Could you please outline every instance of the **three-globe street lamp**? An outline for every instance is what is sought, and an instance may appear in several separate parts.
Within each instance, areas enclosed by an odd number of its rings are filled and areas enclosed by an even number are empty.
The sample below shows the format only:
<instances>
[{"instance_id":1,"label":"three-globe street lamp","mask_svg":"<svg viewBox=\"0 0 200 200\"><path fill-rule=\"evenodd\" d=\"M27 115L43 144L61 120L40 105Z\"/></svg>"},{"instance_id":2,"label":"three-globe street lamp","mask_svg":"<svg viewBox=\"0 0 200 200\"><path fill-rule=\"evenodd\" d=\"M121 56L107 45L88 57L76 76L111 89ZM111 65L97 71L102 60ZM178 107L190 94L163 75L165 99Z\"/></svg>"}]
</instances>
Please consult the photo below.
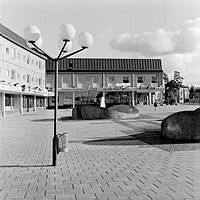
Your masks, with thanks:
<instances>
[{"instance_id":1,"label":"three-globe street lamp","mask_svg":"<svg viewBox=\"0 0 200 200\"><path fill-rule=\"evenodd\" d=\"M54 132L52 144L52 165L56 167L57 161L58 146L57 125L57 120L58 100L58 61L60 60L62 53L68 52L71 48L72 44L71 40L75 37L76 31L74 27L70 24L63 24L60 28L60 39L62 44L59 46L62 46L58 55L56 58L53 58L47 54L40 48L42 44L41 34L39 29L37 26L33 25L29 26L24 29L24 36L26 40L29 47L34 49L46 57L52 60L54 60L55 64L55 68L54 89ZM91 34L87 32L82 32L78 37L78 41L81 48L80 49L62 57L62 58L66 58L82 51L92 45L93 41L93 38Z\"/></svg>"}]
</instances>

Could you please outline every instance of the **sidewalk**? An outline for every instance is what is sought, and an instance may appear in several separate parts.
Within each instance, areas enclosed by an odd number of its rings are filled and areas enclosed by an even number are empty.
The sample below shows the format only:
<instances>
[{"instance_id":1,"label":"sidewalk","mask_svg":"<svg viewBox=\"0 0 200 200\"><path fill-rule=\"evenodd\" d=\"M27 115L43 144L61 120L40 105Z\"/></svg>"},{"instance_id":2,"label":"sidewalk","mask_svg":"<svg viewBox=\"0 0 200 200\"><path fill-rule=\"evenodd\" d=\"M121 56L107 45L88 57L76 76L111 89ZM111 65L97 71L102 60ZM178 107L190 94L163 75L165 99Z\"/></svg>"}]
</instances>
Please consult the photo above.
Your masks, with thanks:
<instances>
[{"instance_id":1,"label":"sidewalk","mask_svg":"<svg viewBox=\"0 0 200 200\"><path fill-rule=\"evenodd\" d=\"M27 113L22 116L16 115L12 115L0 118L0 199L4 200L13 199L56 199L79 200L88 199L103 200L107 199L156 200L175 199L179 200L188 199L200 199L200 143L189 144L181 143L177 144L172 141L160 139L159 134L161 120L169 114L179 110L189 110L197 108L198 106L181 106L159 106L155 112L153 107L138 106L141 115L138 119L118 120L70 120L70 111L59 110L59 115L63 120L58 120L58 132L62 133L66 132L69 133L69 151L64 153L58 153L58 164L55 168L51 166L52 160L53 114L53 110L48 110L41 113Z\"/></svg>"}]
</instances>

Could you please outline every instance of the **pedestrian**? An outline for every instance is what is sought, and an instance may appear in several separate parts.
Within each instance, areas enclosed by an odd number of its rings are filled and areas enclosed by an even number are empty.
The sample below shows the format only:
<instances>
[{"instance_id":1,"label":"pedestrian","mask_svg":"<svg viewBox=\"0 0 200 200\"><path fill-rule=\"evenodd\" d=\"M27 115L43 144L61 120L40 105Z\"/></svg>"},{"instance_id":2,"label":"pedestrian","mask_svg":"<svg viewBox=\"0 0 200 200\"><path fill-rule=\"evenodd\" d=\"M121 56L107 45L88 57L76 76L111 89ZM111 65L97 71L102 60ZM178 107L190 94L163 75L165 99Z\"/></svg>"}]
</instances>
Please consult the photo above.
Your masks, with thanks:
<instances>
[{"instance_id":1,"label":"pedestrian","mask_svg":"<svg viewBox=\"0 0 200 200\"><path fill-rule=\"evenodd\" d=\"M157 104L156 100L154 103L154 107L156 111Z\"/></svg>"}]
</instances>

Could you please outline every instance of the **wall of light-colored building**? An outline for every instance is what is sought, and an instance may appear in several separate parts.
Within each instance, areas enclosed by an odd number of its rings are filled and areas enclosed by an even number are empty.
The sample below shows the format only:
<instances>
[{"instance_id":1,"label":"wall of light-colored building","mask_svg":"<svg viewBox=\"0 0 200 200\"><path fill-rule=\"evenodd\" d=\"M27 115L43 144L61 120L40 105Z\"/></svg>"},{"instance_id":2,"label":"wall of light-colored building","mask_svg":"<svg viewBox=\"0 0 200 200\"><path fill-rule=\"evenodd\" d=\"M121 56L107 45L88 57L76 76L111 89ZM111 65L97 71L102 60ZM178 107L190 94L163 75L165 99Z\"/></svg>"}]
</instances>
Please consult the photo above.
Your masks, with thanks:
<instances>
[{"instance_id":1,"label":"wall of light-colored building","mask_svg":"<svg viewBox=\"0 0 200 200\"><path fill-rule=\"evenodd\" d=\"M179 91L179 102L181 103L185 103L186 100L190 101L189 100L189 88L185 87L181 87Z\"/></svg>"},{"instance_id":2,"label":"wall of light-colored building","mask_svg":"<svg viewBox=\"0 0 200 200\"><path fill-rule=\"evenodd\" d=\"M29 105L35 110L37 106L45 105L44 104L46 92L45 85L45 77L46 73L45 66L45 60L39 56L15 43L15 42L3 36L0 36L0 87L1 99L0 97L1 111L3 116L5 115L5 111L14 110L19 110L22 115L23 111L21 110L27 106L27 101L32 102L31 100L35 98L37 102ZM26 88L23 91L22 87Z\"/></svg>"},{"instance_id":3,"label":"wall of light-colored building","mask_svg":"<svg viewBox=\"0 0 200 200\"><path fill-rule=\"evenodd\" d=\"M1 71L0 77L2 81L13 83L19 83L19 84L28 86L33 87L38 87L42 90L46 89L45 88L45 60L37 56L23 48L15 44L3 37L0 37L0 73Z\"/></svg>"}]
</instances>

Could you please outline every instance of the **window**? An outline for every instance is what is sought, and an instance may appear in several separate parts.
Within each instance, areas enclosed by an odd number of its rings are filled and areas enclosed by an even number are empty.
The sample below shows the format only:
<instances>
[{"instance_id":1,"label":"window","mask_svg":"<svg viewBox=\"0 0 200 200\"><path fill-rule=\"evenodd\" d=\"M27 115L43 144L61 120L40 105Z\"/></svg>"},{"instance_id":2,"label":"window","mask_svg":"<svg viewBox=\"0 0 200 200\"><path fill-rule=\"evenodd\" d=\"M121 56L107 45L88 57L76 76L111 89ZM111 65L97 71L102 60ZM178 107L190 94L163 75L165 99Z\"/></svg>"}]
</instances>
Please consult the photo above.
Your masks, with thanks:
<instances>
[{"instance_id":1,"label":"window","mask_svg":"<svg viewBox=\"0 0 200 200\"><path fill-rule=\"evenodd\" d=\"M6 70L6 77L9 77L10 73L9 70Z\"/></svg>"},{"instance_id":2,"label":"window","mask_svg":"<svg viewBox=\"0 0 200 200\"><path fill-rule=\"evenodd\" d=\"M27 74L27 83L30 83L30 76L31 75Z\"/></svg>"},{"instance_id":3,"label":"window","mask_svg":"<svg viewBox=\"0 0 200 200\"><path fill-rule=\"evenodd\" d=\"M23 61L27 60L26 59L26 55L23 55Z\"/></svg>"},{"instance_id":4,"label":"window","mask_svg":"<svg viewBox=\"0 0 200 200\"><path fill-rule=\"evenodd\" d=\"M17 52L17 58L20 59L21 55L21 53L19 52Z\"/></svg>"},{"instance_id":5,"label":"window","mask_svg":"<svg viewBox=\"0 0 200 200\"><path fill-rule=\"evenodd\" d=\"M34 64L34 59L32 59L32 64Z\"/></svg>"},{"instance_id":6,"label":"window","mask_svg":"<svg viewBox=\"0 0 200 200\"><path fill-rule=\"evenodd\" d=\"M36 66L38 66L38 61L36 61Z\"/></svg>"},{"instance_id":7,"label":"window","mask_svg":"<svg viewBox=\"0 0 200 200\"><path fill-rule=\"evenodd\" d=\"M109 78L108 76L108 82L113 83L115 79L115 77L114 76L110 76Z\"/></svg>"},{"instance_id":8,"label":"window","mask_svg":"<svg viewBox=\"0 0 200 200\"><path fill-rule=\"evenodd\" d=\"M27 64L30 64L31 60L30 56L28 54L27 59Z\"/></svg>"},{"instance_id":9,"label":"window","mask_svg":"<svg viewBox=\"0 0 200 200\"><path fill-rule=\"evenodd\" d=\"M20 79L21 76L20 73L17 73L17 79Z\"/></svg>"},{"instance_id":10,"label":"window","mask_svg":"<svg viewBox=\"0 0 200 200\"><path fill-rule=\"evenodd\" d=\"M139 77L138 78L138 83L143 83L143 77L141 76Z\"/></svg>"},{"instance_id":11,"label":"window","mask_svg":"<svg viewBox=\"0 0 200 200\"><path fill-rule=\"evenodd\" d=\"M32 77L32 82L34 82L34 77Z\"/></svg>"},{"instance_id":12,"label":"window","mask_svg":"<svg viewBox=\"0 0 200 200\"><path fill-rule=\"evenodd\" d=\"M157 78L158 77L154 76L152 78L152 83L157 83Z\"/></svg>"},{"instance_id":13,"label":"window","mask_svg":"<svg viewBox=\"0 0 200 200\"><path fill-rule=\"evenodd\" d=\"M42 78L39 78L39 85L42 85Z\"/></svg>"},{"instance_id":14,"label":"window","mask_svg":"<svg viewBox=\"0 0 200 200\"><path fill-rule=\"evenodd\" d=\"M0 51L2 51L2 44L0 42Z\"/></svg>"},{"instance_id":15,"label":"window","mask_svg":"<svg viewBox=\"0 0 200 200\"><path fill-rule=\"evenodd\" d=\"M15 79L16 73L16 71L15 70L11 70L11 79Z\"/></svg>"},{"instance_id":16,"label":"window","mask_svg":"<svg viewBox=\"0 0 200 200\"><path fill-rule=\"evenodd\" d=\"M123 83L129 83L129 77L127 76L123 76Z\"/></svg>"},{"instance_id":17,"label":"window","mask_svg":"<svg viewBox=\"0 0 200 200\"><path fill-rule=\"evenodd\" d=\"M10 51L12 60L13 59L17 58L16 57L16 52L15 48L11 48Z\"/></svg>"},{"instance_id":18,"label":"window","mask_svg":"<svg viewBox=\"0 0 200 200\"><path fill-rule=\"evenodd\" d=\"M25 82L26 78L26 75L23 75L23 79Z\"/></svg>"},{"instance_id":19,"label":"window","mask_svg":"<svg viewBox=\"0 0 200 200\"><path fill-rule=\"evenodd\" d=\"M43 62L39 61L39 69L42 69L42 63Z\"/></svg>"},{"instance_id":20,"label":"window","mask_svg":"<svg viewBox=\"0 0 200 200\"><path fill-rule=\"evenodd\" d=\"M9 54L9 49L10 48L6 47L6 54Z\"/></svg>"}]
</instances>

